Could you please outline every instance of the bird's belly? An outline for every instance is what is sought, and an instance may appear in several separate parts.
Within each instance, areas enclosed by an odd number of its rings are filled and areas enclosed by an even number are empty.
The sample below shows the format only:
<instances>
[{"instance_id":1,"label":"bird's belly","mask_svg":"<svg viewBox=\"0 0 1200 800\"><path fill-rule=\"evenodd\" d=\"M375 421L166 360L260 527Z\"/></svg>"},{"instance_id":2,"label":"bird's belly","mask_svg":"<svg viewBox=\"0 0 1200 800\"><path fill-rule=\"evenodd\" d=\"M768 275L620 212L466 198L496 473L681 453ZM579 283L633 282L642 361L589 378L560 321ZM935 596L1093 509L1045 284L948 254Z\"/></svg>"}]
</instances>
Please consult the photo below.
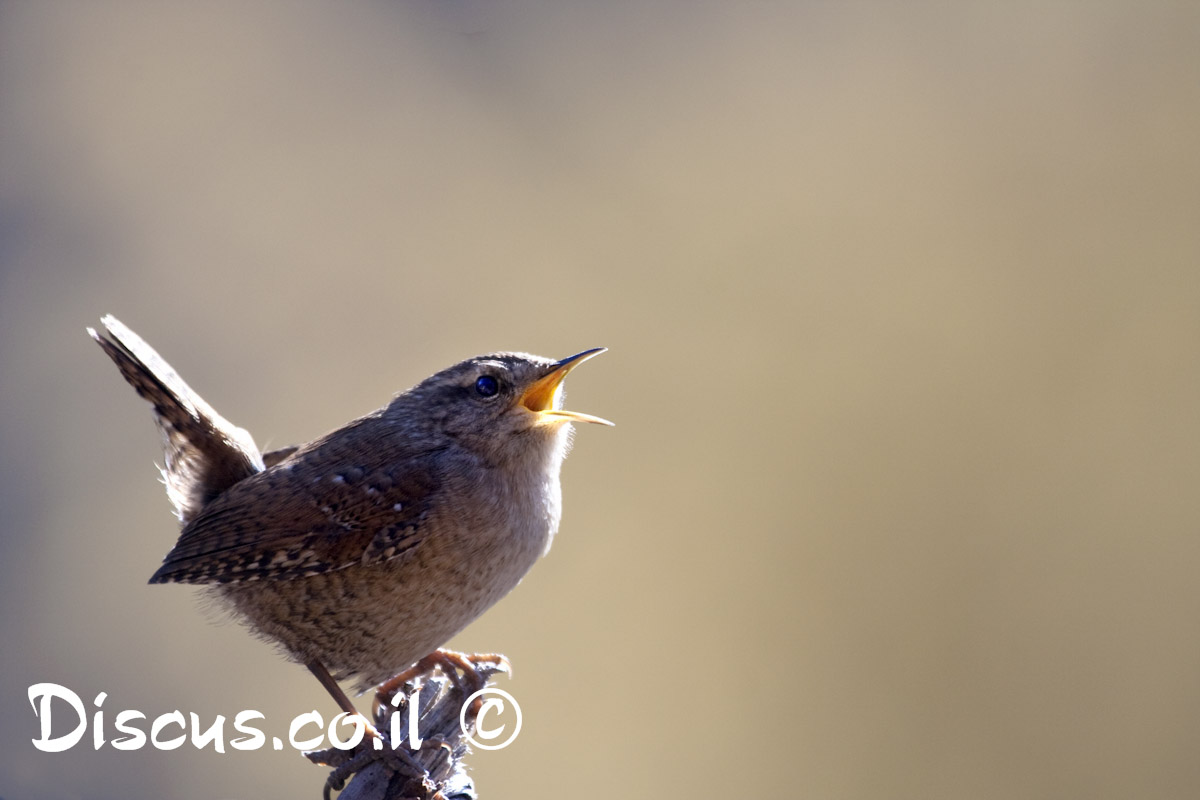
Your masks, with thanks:
<instances>
[{"instance_id":1,"label":"bird's belly","mask_svg":"<svg viewBox=\"0 0 1200 800\"><path fill-rule=\"evenodd\" d=\"M288 656L303 664L316 658L339 680L354 678L359 692L380 683L444 644L515 587L544 550L557 524L557 510L539 506L514 515L500 515L504 523L485 525L459 520L457 524L434 524L426 540L404 556L382 564L358 565L328 573L289 580L269 580L225 584L215 588L256 635L279 644Z\"/></svg>"}]
</instances>

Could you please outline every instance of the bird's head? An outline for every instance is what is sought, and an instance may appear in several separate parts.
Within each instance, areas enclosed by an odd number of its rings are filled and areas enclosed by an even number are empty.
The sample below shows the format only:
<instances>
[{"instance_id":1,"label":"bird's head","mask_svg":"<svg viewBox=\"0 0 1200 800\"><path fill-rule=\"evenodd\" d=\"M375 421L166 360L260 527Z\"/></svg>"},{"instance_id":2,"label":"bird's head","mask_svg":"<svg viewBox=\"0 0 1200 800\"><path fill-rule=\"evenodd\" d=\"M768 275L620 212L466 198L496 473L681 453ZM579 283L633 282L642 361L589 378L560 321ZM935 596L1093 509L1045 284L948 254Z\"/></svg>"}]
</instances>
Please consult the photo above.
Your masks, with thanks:
<instances>
[{"instance_id":1,"label":"bird's head","mask_svg":"<svg viewBox=\"0 0 1200 800\"><path fill-rule=\"evenodd\" d=\"M594 348L558 361L524 353L494 353L465 360L432 376L398 397L392 407L402 406L406 415L418 414L430 433L435 430L451 437L472 450L493 454L493 458L531 448L535 450L567 440L569 422L580 422L613 425L602 418L562 408L563 380L576 366L603 352L606 348Z\"/></svg>"}]
</instances>

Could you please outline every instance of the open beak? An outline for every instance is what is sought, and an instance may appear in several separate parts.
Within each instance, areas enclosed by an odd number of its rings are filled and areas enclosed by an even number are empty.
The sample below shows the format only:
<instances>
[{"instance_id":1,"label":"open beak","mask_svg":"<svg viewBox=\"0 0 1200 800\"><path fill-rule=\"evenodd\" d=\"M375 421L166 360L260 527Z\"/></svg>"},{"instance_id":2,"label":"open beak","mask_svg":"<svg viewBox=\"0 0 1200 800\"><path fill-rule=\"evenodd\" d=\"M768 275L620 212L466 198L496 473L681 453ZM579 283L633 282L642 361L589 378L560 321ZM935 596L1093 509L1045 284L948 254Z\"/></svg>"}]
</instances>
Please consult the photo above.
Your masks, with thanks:
<instances>
[{"instance_id":1,"label":"open beak","mask_svg":"<svg viewBox=\"0 0 1200 800\"><path fill-rule=\"evenodd\" d=\"M555 364L553 370L529 386L521 397L520 403L527 409L549 422L586 422L612 426L613 423L601 418L577 412L562 410L556 408L562 382L568 373L581 363L606 351L607 348L594 348L564 359Z\"/></svg>"}]
</instances>

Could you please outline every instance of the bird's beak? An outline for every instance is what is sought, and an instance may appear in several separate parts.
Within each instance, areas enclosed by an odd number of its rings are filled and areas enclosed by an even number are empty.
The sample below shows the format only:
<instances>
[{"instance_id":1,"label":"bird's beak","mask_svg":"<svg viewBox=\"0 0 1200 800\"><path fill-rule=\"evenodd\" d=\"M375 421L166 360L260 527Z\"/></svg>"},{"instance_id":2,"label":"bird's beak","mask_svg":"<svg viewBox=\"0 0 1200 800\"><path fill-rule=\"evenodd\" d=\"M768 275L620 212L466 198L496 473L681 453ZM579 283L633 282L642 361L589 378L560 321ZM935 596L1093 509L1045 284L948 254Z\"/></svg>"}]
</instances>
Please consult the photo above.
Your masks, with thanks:
<instances>
[{"instance_id":1,"label":"bird's beak","mask_svg":"<svg viewBox=\"0 0 1200 800\"><path fill-rule=\"evenodd\" d=\"M528 387L522 396L520 402L524 407L548 422L586 422L612 426L613 423L601 418L577 412L567 411L555 408L562 382L568 373L577 366L587 360L606 351L607 348L594 348L564 359L556 363L551 372L536 381Z\"/></svg>"}]
</instances>

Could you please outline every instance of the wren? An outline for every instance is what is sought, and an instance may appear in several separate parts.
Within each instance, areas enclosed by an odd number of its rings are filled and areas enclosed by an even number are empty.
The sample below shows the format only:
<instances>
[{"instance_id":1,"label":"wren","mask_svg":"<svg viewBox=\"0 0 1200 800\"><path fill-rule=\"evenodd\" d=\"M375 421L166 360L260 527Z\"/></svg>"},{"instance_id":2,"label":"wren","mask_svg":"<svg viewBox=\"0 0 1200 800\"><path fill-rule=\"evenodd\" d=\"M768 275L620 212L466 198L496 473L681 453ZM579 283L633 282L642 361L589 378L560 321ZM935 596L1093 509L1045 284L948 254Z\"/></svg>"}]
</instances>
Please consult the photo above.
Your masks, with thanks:
<instances>
[{"instance_id":1,"label":"wren","mask_svg":"<svg viewBox=\"0 0 1200 800\"><path fill-rule=\"evenodd\" d=\"M359 692L380 684L441 646L511 590L550 547L561 517L560 468L570 446L571 422L612 423L561 408L562 380L574 367L605 350L600 347L557 361L527 354L503 352L467 359L396 395L387 405L307 444L261 453L250 434L221 417L141 338L111 315L102 319L107 336L87 329L139 394L151 403L165 450L164 481L182 526L178 541L149 582L205 584L255 633L313 672L345 711L354 708L336 681L352 681Z\"/></svg>"}]
</instances>

